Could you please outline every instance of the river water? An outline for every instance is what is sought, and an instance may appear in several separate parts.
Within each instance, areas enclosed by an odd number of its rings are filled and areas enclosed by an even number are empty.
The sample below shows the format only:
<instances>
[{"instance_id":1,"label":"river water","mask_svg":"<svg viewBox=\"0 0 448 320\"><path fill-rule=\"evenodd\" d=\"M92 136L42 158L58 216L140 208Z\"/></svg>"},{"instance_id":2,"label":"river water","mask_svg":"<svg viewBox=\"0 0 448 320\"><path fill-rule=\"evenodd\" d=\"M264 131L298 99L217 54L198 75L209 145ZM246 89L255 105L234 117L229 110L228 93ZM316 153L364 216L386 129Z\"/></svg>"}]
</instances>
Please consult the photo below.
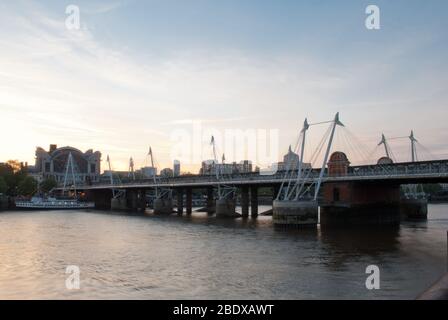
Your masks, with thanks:
<instances>
[{"instance_id":1,"label":"river water","mask_svg":"<svg viewBox=\"0 0 448 320\"><path fill-rule=\"evenodd\" d=\"M271 217L264 216L254 219L220 220L202 213L195 213L190 217L167 216L163 217L147 214L122 214L103 211L0 212L0 299L115 299L351 299L413 299L442 275L446 268L448 216L448 205L429 205L429 218L427 222L406 222L395 228L377 227L349 229L322 229L299 231L276 230L272 225ZM380 290L366 290L367 265L378 265L380 272ZM80 268L80 290L66 289L66 268L71 264Z\"/></svg>"}]
</instances>

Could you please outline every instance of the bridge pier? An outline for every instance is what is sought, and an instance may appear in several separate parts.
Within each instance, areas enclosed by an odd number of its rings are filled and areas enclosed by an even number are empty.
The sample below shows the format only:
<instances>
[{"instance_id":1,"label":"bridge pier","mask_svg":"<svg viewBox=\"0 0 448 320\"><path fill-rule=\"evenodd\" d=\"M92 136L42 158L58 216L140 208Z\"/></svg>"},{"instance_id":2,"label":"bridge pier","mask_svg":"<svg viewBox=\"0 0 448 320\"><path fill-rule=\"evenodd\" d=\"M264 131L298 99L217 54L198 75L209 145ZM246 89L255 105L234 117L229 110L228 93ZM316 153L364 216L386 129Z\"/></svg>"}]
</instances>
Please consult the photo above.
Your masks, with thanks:
<instances>
[{"instance_id":1,"label":"bridge pier","mask_svg":"<svg viewBox=\"0 0 448 320\"><path fill-rule=\"evenodd\" d=\"M138 208L138 191L136 190L127 190L126 193L126 197L127 209L134 211L136 211Z\"/></svg>"},{"instance_id":2,"label":"bridge pier","mask_svg":"<svg viewBox=\"0 0 448 320\"><path fill-rule=\"evenodd\" d=\"M235 211L236 203L235 199L233 198L224 198L224 197L216 200L216 216L220 218L233 218L241 216Z\"/></svg>"},{"instance_id":3,"label":"bridge pier","mask_svg":"<svg viewBox=\"0 0 448 320\"><path fill-rule=\"evenodd\" d=\"M126 210L128 209L127 200L126 196L122 195L124 196L113 198L110 201L110 209L112 210L121 211Z\"/></svg>"},{"instance_id":4,"label":"bridge pier","mask_svg":"<svg viewBox=\"0 0 448 320\"><path fill-rule=\"evenodd\" d=\"M402 199L400 203L400 214L402 219L419 220L427 220L428 208L428 201L425 199Z\"/></svg>"},{"instance_id":5,"label":"bridge pier","mask_svg":"<svg viewBox=\"0 0 448 320\"><path fill-rule=\"evenodd\" d=\"M111 209L112 190L105 189L103 190L92 190L88 191L87 198L94 202L95 204L95 209L102 210L107 210Z\"/></svg>"},{"instance_id":6,"label":"bridge pier","mask_svg":"<svg viewBox=\"0 0 448 320\"><path fill-rule=\"evenodd\" d=\"M215 204L214 195L214 191L213 187L208 187L207 190L207 207L206 209L208 213L214 213L215 211Z\"/></svg>"},{"instance_id":7,"label":"bridge pier","mask_svg":"<svg viewBox=\"0 0 448 320\"><path fill-rule=\"evenodd\" d=\"M241 198L242 216L244 217L248 217L249 215L249 187L247 186L242 186L241 191Z\"/></svg>"},{"instance_id":8,"label":"bridge pier","mask_svg":"<svg viewBox=\"0 0 448 320\"><path fill-rule=\"evenodd\" d=\"M145 189L141 189L138 193L138 202L137 206L139 210L144 212L146 209L146 191Z\"/></svg>"},{"instance_id":9,"label":"bridge pier","mask_svg":"<svg viewBox=\"0 0 448 320\"><path fill-rule=\"evenodd\" d=\"M273 203L273 221L274 225L284 227L316 227L318 222L318 206L316 201L309 201L305 200L299 201L290 200L290 201L275 200Z\"/></svg>"},{"instance_id":10,"label":"bridge pier","mask_svg":"<svg viewBox=\"0 0 448 320\"><path fill-rule=\"evenodd\" d=\"M190 187L188 188L186 188L186 213L187 215L191 215L192 213L192 188Z\"/></svg>"},{"instance_id":11,"label":"bridge pier","mask_svg":"<svg viewBox=\"0 0 448 320\"><path fill-rule=\"evenodd\" d=\"M159 197L154 200L154 206L153 208L154 214L169 214L173 213L173 202L171 197L167 197L165 198Z\"/></svg>"},{"instance_id":12,"label":"bridge pier","mask_svg":"<svg viewBox=\"0 0 448 320\"><path fill-rule=\"evenodd\" d=\"M325 183L323 187L323 194L324 202L321 207L320 214L320 222L322 226L329 225L352 225L375 224L399 224L400 220L400 185L388 185L388 186L370 183L340 182L342 183Z\"/></svg>"},{"instance_id":13,"label":"bridge pier","mask_svg":"<svg viewBox=\"0 0 448 320\"><path fill-rule=\"evenodd\" d=\"M182 188L178 188L180 189L177 189L177 213L178 215L182 215L183 213L183 201L184 193Z\"/></svg>"},{"instance_id":14,"label":"bridge pier","mask_svg":"<svg viewBox=\"0 0 448 320\"><path fill-rule=\"evenodd\" d=\"M274 185L272 188L272 199L273 203L275 201L280 190L280 186L278 185Z\"/></svg>"},{"instance_id":15,"label":"bridge pier","mask_svg":"<svg viewBox=\"0 0 448 320\"><path fill-rule=\"evenodd\" d=\"M250 196L251 200L251 217L257 217L258 215L258 187L256 186L251 186L250 190L251 194Z\"/></svg>"}]
</instances>

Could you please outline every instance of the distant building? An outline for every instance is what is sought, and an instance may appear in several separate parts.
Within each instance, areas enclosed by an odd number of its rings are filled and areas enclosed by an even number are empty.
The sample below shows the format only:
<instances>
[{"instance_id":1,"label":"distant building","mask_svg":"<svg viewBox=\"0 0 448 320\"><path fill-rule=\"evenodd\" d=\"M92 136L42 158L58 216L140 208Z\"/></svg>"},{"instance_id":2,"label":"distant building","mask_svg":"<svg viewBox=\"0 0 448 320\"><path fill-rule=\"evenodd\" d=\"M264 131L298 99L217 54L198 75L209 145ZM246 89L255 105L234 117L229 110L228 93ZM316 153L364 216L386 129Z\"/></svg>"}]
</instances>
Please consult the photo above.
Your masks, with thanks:
<instances>
[{"instance_id":1,"label":"distant building","mask_svg":"<svg viewBox=\"0 0 448 320\"><path fill-rule=\"evenodd\" d=\"M180 165L180 161L176 160L174 160L173 167L173 176L175 177L180 176L180 171L181 167Z\"/></svg>"},{"instance_id":2,"label":"distant building","mask_svg":"<svg viewBox=\"0 0 448 320\"><path fill-rule=\"evenodd\" d=\"M251 161L247 160L242 161L239 163L234 162L232 163L223 163L225 164L219 163L218 164L213 160L207 160L202 162L201 168L199 174L202 175L215 175L217 170L222 174L228 174L247 173L252 172L252 165Z\"/></svg>"},{"instance_id":3,"label":"distant building","mask_svg":"<svg viewBox=\"0 0 448 320\"><path fill-rule=\"evenodd\" d=\"M129 175L129 171L125 171L105 170L101 176L100 177L100 182L106 184L110 184L111 180L111 173L113 178L114 184L119 182L122 181L128 180L130 178Z\"/></svg>"},{"instance_id":4,"label":"distant building","mask_svg":"<svg viewBox=\"0 0 448 320\"><path fill-rule=\"evenodd\" d=\"M66 174L69 155L71 154L73 159L75 179L77 184L88 184L94 182L98 182L100 177L101 161L101 153L98 151L95 152L91 149L83 153L83 152L75 148L67 146L65 147L59 148L53 143L47 151L40 147L37 148L35 154L36 156L35 167L29 167L29 172L36 180L41 181L47 178L54 178L60 186L63 184Z\"/></svg>"},{"instance_id":5,"label":"distant building","mask_svg":"<svg viewBox=\"0 0 448 320\"><path fill-rule=\"evenodd\" d=\"M283 160L283 161L272 165L272 170L276 166L277 171L292 170L297 170L300 159L299 155L293 152L291 146L289 146L288 153L284 155ZM303 169L307 169L311 168L311 164L309 163L302 163L302 167Z\"/></svg>"},{"instance_id":6,"label":"distant building","mask_svg":"<svg viewBox=\"0 0 448 320\"><path fill-rule=\"evenodd\" d=\"M139 170L136 171L136 173L140 175L144 178L151 178L157 175L157 169L156 167L152 167L148 166L149 167L143 167Z\"/></svg>"}]
</instances>

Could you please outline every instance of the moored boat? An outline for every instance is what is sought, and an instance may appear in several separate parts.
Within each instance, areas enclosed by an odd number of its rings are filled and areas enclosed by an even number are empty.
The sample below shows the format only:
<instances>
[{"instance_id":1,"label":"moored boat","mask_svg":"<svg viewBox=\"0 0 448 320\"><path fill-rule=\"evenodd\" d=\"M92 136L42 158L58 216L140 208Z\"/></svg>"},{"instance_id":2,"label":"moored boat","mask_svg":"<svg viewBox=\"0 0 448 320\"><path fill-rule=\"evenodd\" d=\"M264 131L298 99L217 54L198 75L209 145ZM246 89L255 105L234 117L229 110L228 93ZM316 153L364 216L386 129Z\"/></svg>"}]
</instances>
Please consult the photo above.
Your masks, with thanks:
<instances>
[{"instance_id":1,"label":"moored boat","mask_svg":"<svg viewBox=\"0 0 448 320\"><path fill-rule=\"evenodd\" d=\"M52 198L32 197L31 200L17 200L15 203L16 208L22 209L41 210L52 210L75 209L90 209L95 207L94 203L90 202L83 202L76 199L60 199Z\"/></svg>"}]
</instances>

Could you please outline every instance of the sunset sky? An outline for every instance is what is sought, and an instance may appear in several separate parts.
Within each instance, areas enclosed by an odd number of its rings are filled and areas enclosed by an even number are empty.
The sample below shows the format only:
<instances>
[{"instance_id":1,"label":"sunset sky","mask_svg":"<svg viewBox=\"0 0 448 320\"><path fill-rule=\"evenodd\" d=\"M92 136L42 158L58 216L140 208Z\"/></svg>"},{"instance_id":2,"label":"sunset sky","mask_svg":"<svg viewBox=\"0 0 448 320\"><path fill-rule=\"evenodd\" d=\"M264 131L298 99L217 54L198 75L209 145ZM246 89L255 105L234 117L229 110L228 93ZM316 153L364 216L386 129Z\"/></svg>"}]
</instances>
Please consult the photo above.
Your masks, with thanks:
<instances>
[{"instance_id":1,"label":"sunset sky","mask_svg":"<svg viewBox=\"0 0 448 320\"><path fill-rule=\"evenodd\" d=\"M73 146L82 150L94 149L110 155L116 169L127 169L128 157L133 156L137 167L143 164L150 144L160 166L171 166L172 137L175 130L191 131L194 122L215 130L246 129L279 130L279 156L294 142L305 117L313 121L330 120L338 110L346 127L369 148L374 149L383 132L391 137L408 135L413 128L418 140L437 157L448 158L448 17L448 2L444 0L346 1L200 0L22 1L0 2L0 162L13 158L34 164L34 152L37 145L47 148L50 143ZM381 30L367 30L364 23L366 6L373 3L381 9ZM80 7L81 30L68 30L65 25L66 7L69 3ZM391 140L397 156L406 161L408 140ZM198 164L183 165L183 170L195 170ZM204 159L210 158L206 140Z\"/></svg>"}]
</instances>

